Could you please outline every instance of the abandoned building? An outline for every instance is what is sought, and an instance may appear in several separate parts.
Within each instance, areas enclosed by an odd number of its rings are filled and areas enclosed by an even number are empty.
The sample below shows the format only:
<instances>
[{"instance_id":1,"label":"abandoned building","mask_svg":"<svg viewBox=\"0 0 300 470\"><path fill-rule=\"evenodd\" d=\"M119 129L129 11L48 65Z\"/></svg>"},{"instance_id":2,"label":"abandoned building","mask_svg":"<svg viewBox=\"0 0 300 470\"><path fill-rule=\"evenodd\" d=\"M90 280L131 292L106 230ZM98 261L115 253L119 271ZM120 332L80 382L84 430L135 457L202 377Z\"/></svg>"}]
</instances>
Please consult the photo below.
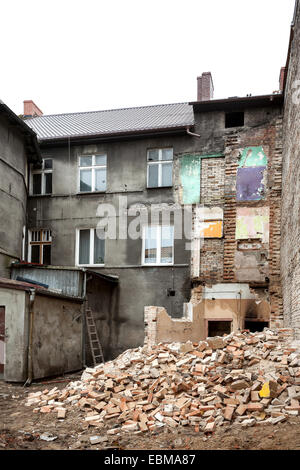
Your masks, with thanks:
<instances>
[{"instance_id":1,"label":"abandoned building","mask_svg":"<svg viewBox=\"0 0 300 470\"><path fill-rule=\"evenodd\" d=\"M31 167L31 188L28 205L28 262L58 266L76 266L118 277L119 282L111 297L115 307L104 312L94 312L104 349L114 356L124 350L144 343L144 306L163 306L172 318L182 318L184 304L189 303L191 296L204 295L206 305L204 314L210 334L248 327L262 328L267 324L278 326L283 323L279 257L280 237L277 228L280 224L282 94L254 97L213 100L212 74L206 73L198 81L198 97L202 99L196 102L87 113L41 116L26 119L26 123L37 133L43 161L42 168ZM152 226L149 216L139 238L121 237L122 211L127 211L127 228L134 219L133 208L150 212L154 205L160 213L157 224ZM102 239L96 237L100 205L115 207L119 237ZM169 225L163 223L163 212L174 206L192 208L192 237L177 235L182 226L175 221L175 214L171 213ZM207 334L204 328L199 327L199 339ZM198 243L201 235L204 239L201 247Z\"/></svg>"},{"instance_id":2,"label":"abandoned building","mask_svg":"<svg viewBox=\"0 0 300 470\"><path fill-rule=\"evenodd\" d=\"M24 121L19 120L15 132L20 128L30 144L27 175L25 152L21 168L17 173L25 183L23 194L17 197L22 211L16 226L16 211L1 197L1 208L8 226L14 227L19 239L5 238L6 231L0 231L1 256L11 254L11 278L26 292L26 283L42 286L62 296L74 296L80 303L83 327L86 309L92 309L106 359L112 358L127 349L139 346L145 342L198 340L240 329L261 330L266 326L279 327L292 325L297 333L300 315L299 230L300 225L299 108L293 104L293 85L299 76L299 1L296 1L287 65L281 69L279 90L268 95L213 99L214 85L211 73L204 73L197 80L197 101L193 102L100 111L46 115L30 100L24 101ZM86 334L79 329L76 334L83 334L81 360L90 363ZM1 187L9 184L13 176L1 174ZM6 130L0 147L2 155L3 140L9 143ZM7 267L0 274L8 278ZM77 295L69 288L77 285ZM0 308L5 306L0 292ZM15 154L6 153L9 162ZM80 293L77 283L80 277Z\"/></svg>"}]
</instances>

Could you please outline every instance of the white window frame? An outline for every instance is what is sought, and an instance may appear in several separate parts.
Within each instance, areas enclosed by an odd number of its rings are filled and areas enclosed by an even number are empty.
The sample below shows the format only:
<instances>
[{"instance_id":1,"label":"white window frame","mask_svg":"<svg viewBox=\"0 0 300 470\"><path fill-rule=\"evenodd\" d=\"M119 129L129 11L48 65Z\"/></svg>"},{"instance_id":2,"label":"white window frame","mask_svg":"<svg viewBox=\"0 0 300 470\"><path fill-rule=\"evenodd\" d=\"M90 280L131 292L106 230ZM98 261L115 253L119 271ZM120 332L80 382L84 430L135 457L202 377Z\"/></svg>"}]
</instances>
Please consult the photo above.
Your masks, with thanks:
<instances>
[{"instance_id":1,"label":"white window frame","mask_svg":"<svg viewBox=\"0 0 300 470\"><path fill-rule=\"evenodd\" d=\"M172 225L144 225L142 231L142 265L147 267L148 266L173 266L174 264L174 226ZM172 227L173 229L173 233L172 256L172 262L168 263L162 263L161 260L161 242L162 228L165 227ZM145 258L146 236L146 229L150 227L155 227L157 228L156 237L156 262L152 263L148 262L145 262Z\"/></svg>"},{"instance_id":2,"label":"white window frame","mask_svg":"<svg viewBox=\"0 0 300 470\"><path fill-rule=\"evenodd\" d=\"M32 165L31 168L30 189L30 195L36 196L53 194L53 186L52 188L52 192L50 193L45 193L46 185L45 179L46 181L45 175L50 173L53 174L53 158L49 158L47 157L43 159L42 160L42 168L38 169L34 169ZM41 193L37 194L33 194L33 175L35 175L36 174L41 174ZM50 169L45 169L45 161L47 160L51 160L52 162L52 168ZM52 179L52 185L53 183L53 177Z\"/></svg>"},{"instance_id":3,"label":"white window frame","mask_svg":"<svg viewBox=\"0 0 300 470\"><path fill-rule=\"evenodd\" d=\"M164 148L158 148L148 149L147 152L147 189L162 188L166 187L164 188L172 187L173 185L173 160L174 162L173 148L171 147L168 147ZM162 166L165 164L172 164L172 180L171 185L165 186L162 185ZM158 186L149 186L149 167L153 165L158 165ZM159 159L155 161L148 161L148 156L150 151L155 151L156 149L159 153ZM162 154L163 150L172 150L172 160L163 160L162 158Z\"/></svg>"},{"instance_id":4,"label":"white window frame","mask_svg":"<svg viewBox=\"0 0 300 470\"><path fill-rule=\"evenodd\" d=\"M75 265L79 267L104 267L106 263L100 264L90 264L92 263L86 264L80 264L79 261L79 252L80 242L79 244L80 238L80 231L85 230L90 230L90 244L89 261L93 260L94 258L94 249L95 233L97 229L93 228L88 228L82 227L76 229L76 239L75 260Z\"/></svg>"},{"instance_id":5,"label":"white window frame","mask_svg":"<svg viewBox=\"0 0 300 470\"><path fill-rule=\"evenodd\" d=\"M43 251L42 247L45 245L50 245L52 249L52 235L51 230L47 229L32 229L28 231L28 258L29 262L32 262L32 246L39 246L40 248L40 259L41 263L38 264L43 264L44 260L43 259ZM40 240L33 240L33 234L39 232L41 235Z\"/></svg>"},{"instance_id":6,"label":"white window frame","mask_svg":"<svg viewBox=\"0 0 300 470\"><path fill-rule=\"evenodd\" d=\"M101 192L99 193L106 192L107 190L107 154L105 153L98 153L100 154L79 155L78 160L78 182L77 186L78 190L78 193L83 194L95 193ZM92 179L91 184L92 188L91 191L81 191L80 188L80 171L82 170L91 170L92 174ZM105 190L99 191L100 190L95 191L95 170L99 169L103 169L105 168L106 170L106 185ZM92 165L90 166L80 166L80 158L82 157L92 157ZM106 158L106 163L101 165L96 165L95 163L97 155L98 156L105 156Z\"/></svg>"}]
</instances>

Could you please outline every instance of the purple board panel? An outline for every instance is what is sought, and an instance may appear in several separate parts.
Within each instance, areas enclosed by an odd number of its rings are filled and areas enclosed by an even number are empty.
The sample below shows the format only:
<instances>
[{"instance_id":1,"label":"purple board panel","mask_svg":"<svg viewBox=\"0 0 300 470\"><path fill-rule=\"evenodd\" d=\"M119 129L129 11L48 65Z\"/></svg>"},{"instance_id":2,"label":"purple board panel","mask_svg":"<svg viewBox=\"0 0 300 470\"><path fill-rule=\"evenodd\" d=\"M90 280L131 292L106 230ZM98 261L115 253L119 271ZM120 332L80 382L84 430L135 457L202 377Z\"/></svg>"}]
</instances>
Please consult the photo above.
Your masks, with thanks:
<instances>
[{"instance_id":1,"label":"purple board panel","mask_svg":"<svg viewBox=\"0 0 300 470\"><path fill-rule=\"evenodd\" d=\"M259 200L263 198L265 189L264 184L264 173L267 167L263 166L264 167L254 167L238 168L237 177L237 201L250 201Z\"/></svg>"}]
</instances>

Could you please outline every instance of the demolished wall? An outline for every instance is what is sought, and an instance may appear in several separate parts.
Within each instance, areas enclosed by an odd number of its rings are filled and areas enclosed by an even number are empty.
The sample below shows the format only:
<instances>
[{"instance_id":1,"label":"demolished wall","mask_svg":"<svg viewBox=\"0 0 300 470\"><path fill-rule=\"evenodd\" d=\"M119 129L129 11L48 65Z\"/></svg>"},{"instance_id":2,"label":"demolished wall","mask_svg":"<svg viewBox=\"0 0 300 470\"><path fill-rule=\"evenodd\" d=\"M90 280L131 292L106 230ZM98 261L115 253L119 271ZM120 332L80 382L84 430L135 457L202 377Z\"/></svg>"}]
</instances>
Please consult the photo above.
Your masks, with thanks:
<instances>
[{"instance_id":1,"label":"demolished wall","mask_svg":"<svg viewBox=\"0 0 300 470\"><path fill-rule=\"evenodd\" d=\"M260 322L268 323L270 316L270 305L265 295L262 295L260 299L255 293L251 292L247 284L218 284L212 287L201 287L194 289L192 298L190 303L184 305L184 313L182 317L176 319L171 317L164 308L152 306L145 307L144 315L145 323L145 339L144 343L150 350L155 344L171 342L188 342L186 341L198 342L206 339L210 334L212 324L218 323L219 324L228 323L229 333L232 331L244 330L246 321L250 322L253 320Z\"/></svg>"}]
</instances>

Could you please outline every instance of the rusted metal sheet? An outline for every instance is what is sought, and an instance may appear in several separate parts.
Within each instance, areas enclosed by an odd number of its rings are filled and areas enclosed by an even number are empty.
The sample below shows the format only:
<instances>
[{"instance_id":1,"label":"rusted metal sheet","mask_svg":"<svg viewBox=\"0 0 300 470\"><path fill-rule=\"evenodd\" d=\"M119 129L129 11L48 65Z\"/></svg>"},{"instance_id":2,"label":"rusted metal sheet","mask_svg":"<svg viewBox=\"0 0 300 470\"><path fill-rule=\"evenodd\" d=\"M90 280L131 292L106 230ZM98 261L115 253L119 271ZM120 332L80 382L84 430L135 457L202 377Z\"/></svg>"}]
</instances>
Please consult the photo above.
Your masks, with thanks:
<instances>
[{"instance_id":1,"label":"rusted metal sheet","mask_svg":"<svg viewBox=\"0 0 300 470\"><path fill-rule=\"evenodd\" d=\"M11 274L12 279L16 279L17 277L21 277L47 285L50 289L54 289L63 294L81 298L83 290L83 272L75 269L59 269L27 267L20 267L18 268L12 267Z\"/></svg>"}]
</instances>

